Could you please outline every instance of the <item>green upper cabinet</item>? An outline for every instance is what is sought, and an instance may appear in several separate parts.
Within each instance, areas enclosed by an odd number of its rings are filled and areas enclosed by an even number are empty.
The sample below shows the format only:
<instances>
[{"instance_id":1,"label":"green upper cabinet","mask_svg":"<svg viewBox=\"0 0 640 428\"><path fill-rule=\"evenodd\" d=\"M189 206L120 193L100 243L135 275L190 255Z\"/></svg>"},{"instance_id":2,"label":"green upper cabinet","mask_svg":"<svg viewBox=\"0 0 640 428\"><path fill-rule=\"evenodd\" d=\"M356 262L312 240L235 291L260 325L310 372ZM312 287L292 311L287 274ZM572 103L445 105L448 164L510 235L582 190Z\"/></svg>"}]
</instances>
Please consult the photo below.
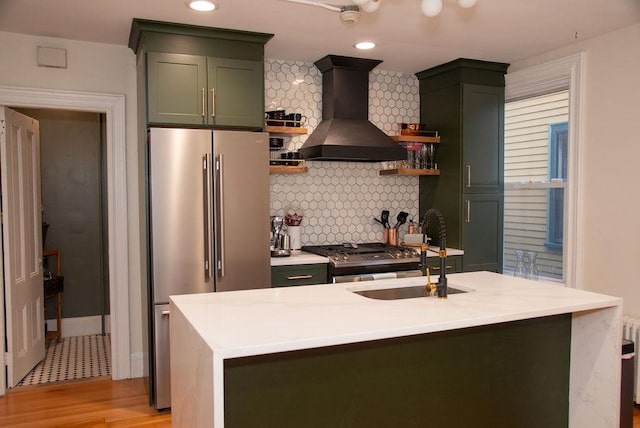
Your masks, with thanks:
<instances>
[{"instance_id":1,"label":"green upper cabinet","mask_svg":"<svg viewBox=\"0 0 640 428\"><path fill-rule=\"evenodd\" d=\"M420 108L421 120L431 129L439 129L441 140L437 155L438 162L441 173L437 176L420 178L420 212L424 213L429 207L439 209L443 214L447 230L447 246L464 249L463 271L488 270L501 272L502 267L504 184L504 77L508 64L460 59L418 73L420 92ZM437 231L430 227L430 234L437 242Z\"/></svg>"},{"instance_id":2,"label":"green upper cabinet","mask_svg":"<svg viewBox=\"0 0 640 428\"><path fill-rule=\"evenodd\" d=\"M462 164L464 169L463 184L465 193L473 193L502 192L504 180L504 156L503 152L504 130L504 88L469 84L465 84L462 88Z\"/></svg>"},{"instance_id":3,"label":"green upper cabinet","mask_svg":"<svg viewBox=\"0 0 640 428\"><path fill-rule=\"evenodd\" d=\"M171 123L201 125L207 123L206 105L205 101L207 84L207 70L206 57L178 54L173 54L150 52L147 56L147 109L148 123Z\"/></svg>"},{"instance_id":4,"label":"green upper cabinet","mask_svg":"<svg viewBox=\"0 0 640 428\"><path fill-rule=\"evenodd\" d=\"M262 127L264 123L264 62L255 61L219 58L208 58L207 65L207 76L209 94L207 104L209 119L213 125Z\"/></svg>"},{"instance_id":5,"label":"green upper cabinet","mask_svg":"<svg viewBox=\"0 0 640 428\"><path fill-rule=\"evenodd\" d=\"M172 125L186 125L228 128L261 129L264 123L264 44L274 35L233 30L134 19L131 31L129 45L138 56L139 85L144 86L139 91L141 101L145 101L145 117L147 124Z\"/></svg>"}]
</instances>

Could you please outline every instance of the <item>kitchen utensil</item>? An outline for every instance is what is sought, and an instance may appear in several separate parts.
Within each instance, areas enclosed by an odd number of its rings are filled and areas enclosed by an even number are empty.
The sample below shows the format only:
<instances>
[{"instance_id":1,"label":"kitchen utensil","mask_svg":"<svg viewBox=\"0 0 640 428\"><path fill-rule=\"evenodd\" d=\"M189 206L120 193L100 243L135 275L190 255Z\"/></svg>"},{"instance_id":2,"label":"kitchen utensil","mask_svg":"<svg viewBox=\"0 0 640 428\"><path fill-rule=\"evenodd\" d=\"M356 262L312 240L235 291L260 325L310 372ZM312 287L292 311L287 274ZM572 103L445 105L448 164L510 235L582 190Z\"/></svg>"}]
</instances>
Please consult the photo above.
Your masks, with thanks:
<instances>
[{"instance_id":1,"label":"kitchen utensil","mask_svg":"<svg viewBox=\"0 0 640 428\"><path fill-rule=\"evenodd\" d=\"M399 229L400 226L405 223L407 218L409 214L406 212L401 211L397 216L397 222L394 227L394 229Z\"/></svg>"},{"instance_id":2,"label":"kitchen utensil","mask_svg":"<svg viewBox=\"0 0 640 428\"><path fill-rule=\"evenodd\" d=\"M393 246L397 246L398 244L398 229L394 228L390 229L388 229L388 241L389 245Z\"/></svg>"},{"instance_id":3,"label":"kitchen utensil","mask_svg":"<svg viewBox=\"0 0 640 428\"><path fill-rule=\"evenodd\" d=\"M384 227L386 228L390 228L389 219L389 211L387 210L383 210L381 213L381 221Z\"/></svg>"},{"instance_id":4,"label":"kitchen utensil","mask_svg":"<svg viewBox=\"0 0 640 428\"><path fill-rule=\"evenodd\" d=\"M274 247L275 249L280 248L278 240L284 225L284 218L281 216L272 216L271 219L271 229L274 239Z\"/></svg>"},{"instance_id":5,"label":"kitchen utensil","mask_svg":"<svg viewBox=\"0 0 640 428\"><path fill-rule=\"evenodd\" d=\"M288 231L290 239L290 249L293 251L302 249L301 248L301 230L300 226L297 226L291 225L289 226L288 227Z\"/></svg>"},{"instance_id":6,"label":"kitchen utensil","mask_svg":"<svg viewBox=\"0 0 640 428\"><path fill-rule=\"evenodd\" d=\"M377 222L384 226L385 226L383 222L379 219L374 217L373 219Z\"/></svg>"}]
</instances>

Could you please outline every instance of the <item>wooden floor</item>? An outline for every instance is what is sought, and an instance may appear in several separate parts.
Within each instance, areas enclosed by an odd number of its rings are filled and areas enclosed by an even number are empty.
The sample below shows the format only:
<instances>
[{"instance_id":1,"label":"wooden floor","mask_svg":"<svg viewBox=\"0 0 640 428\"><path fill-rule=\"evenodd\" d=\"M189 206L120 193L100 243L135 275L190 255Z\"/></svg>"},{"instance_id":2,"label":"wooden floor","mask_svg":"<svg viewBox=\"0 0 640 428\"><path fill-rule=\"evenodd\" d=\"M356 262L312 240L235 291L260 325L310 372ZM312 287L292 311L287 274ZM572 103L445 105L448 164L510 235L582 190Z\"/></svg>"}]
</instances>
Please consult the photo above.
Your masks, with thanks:
<instances>
[{"instance_id":1,"label":"wooden floor","mask_svg":"<svg viewBox=\"0 0 640 428\"><path fill-rule=\"evenodd\" d=\"M118 381L113 381L109 378L93 378L88 380L72 381L22 387L10 390L5 397L0 397L0 427L136 427L142 426L153 427L171 427L171 416L169 412L160 413L148 405L148 397L145 380L141 378Z\"/></svg>"},{"instance_id":2,"label":"wooden floor","mask_svg":"<svg viewBox=\"0 0 640 428\"><path fill-rule=\"evenodd\" d=\"M38 385L18 388L10 391L5 397L0 397L0 427L58 427L63 428L96 427L171 427L171 416L169 412L158 412L148 405L148 396L145 382L142 378L118 381L113 381L108 378L94 378L88 380L61 382L45 385ZM640 428L640 408L635 406L633 428Z\"/></svg>"}]
</instances>

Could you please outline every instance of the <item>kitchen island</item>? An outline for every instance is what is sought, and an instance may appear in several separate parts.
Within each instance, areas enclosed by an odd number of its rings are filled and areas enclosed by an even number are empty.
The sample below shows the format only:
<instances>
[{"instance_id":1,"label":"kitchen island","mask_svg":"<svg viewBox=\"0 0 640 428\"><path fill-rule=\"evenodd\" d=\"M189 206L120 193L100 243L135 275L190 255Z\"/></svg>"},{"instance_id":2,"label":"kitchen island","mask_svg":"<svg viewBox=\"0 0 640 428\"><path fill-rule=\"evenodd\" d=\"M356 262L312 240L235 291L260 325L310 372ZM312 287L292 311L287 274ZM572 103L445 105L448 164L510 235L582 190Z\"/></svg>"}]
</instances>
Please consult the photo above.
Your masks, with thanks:
<instances>
[{"instance_id":1,"label":"kitchen island","mask_svg":"<svg viewBox=\"0 0 640 428\"><path fill-rule=\"evenodd\" d=\"M449 275L449 286L469 292L451 295L446 300L423 298L385 301L366 298L351 290L412 286L425 282L423 277L360 283L334 284L177 296L171 296L171 347L172 419L174 426L275 426L424 426L464 426L466 411L478 426L526 426L617 427L619 411L621 320L622 301L618 298L486 272Z\"/></svg>"}]
</instances>

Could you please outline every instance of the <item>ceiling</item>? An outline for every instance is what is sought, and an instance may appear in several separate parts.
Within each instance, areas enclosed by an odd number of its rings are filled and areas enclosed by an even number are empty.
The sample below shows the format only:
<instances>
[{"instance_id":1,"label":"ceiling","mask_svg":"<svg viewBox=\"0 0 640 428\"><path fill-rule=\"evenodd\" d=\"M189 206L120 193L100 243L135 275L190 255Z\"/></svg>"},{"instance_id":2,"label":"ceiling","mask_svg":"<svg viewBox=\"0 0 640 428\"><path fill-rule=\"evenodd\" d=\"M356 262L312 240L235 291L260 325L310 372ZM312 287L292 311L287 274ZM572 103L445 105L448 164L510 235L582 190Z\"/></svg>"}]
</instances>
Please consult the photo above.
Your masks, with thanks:
<instances>
[{"instance_id":1,"label":"ceiling","mask_svg":"<svg viewBox=\"0 0 640 428\"><path fill-rule=\"evenodd\" d=\"M379 69L413 73L461 57L510 63L543 53L566 45L640 22L640 0L481 0L471 9L460 8L454 0L444 0L443 13L432 19L421 14L420 0L384 0L376 13L363 13L359 22L351 24L342 23L337 12L317 7L277 0L216 0L219 5L218 11L205 13L189 10L181 0L0 0L0 31L121 45L127 46L132 17L137 18L270 33L276 34L266 46L265 57L313 62L327 54L345 55L384 60ZM371 51L357 51L352 44L363 39L374 40L379 45ZM351 4L351 0L326 0L335 5Z\"/></svg>"}]
</instances>

